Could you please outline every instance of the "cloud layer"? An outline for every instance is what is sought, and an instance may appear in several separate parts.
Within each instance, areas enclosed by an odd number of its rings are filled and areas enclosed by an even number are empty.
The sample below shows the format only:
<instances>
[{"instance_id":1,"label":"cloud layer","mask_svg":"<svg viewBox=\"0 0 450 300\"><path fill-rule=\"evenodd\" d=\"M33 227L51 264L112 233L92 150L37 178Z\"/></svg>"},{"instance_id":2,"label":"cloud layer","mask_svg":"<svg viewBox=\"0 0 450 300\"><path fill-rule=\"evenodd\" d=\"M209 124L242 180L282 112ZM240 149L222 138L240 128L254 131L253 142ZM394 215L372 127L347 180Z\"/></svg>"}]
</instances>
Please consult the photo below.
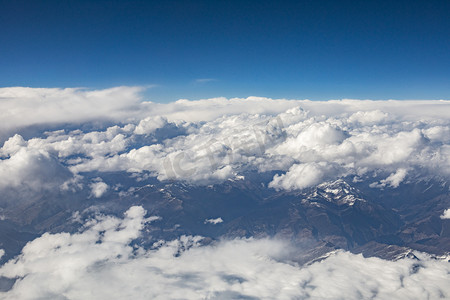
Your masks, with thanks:
<instances>
[{"instance_id":1,"label":"cloud layer","mask_svg":"<svg viewBox=\"0 0 450 300\"><path fill-rule=\"evenodd\" d=\"M289 260L294 252L300 251L285 241L266 239L248 239L226 240L208 245L201 245L202 237L184 236L172 241L160 241L147 250L132 242L142 234L143 229L158 217L147 217L143 207L133 206L122 217L102 216L86 221L82 230L77 233L45 234L26 245L21 255L0 267L0 276L17 279L11 290L0 293L2 299L32 299L41 298L64 299L122 299L126 298L141 299L237 299L291 299L295 298L308 299L417 299L450 297L448 278L450 267L448 260L432 258L425 254L417 253L418 259L406 258L395 261L387 261L339 251L320 261L304 266L299 266Z\"/></svg>"},{"instance_id":2,"label":"cloud layer","mask_svg":"<svg viewBox=\"0 0 450 300\"><path fill-rule=\"evenodd\" d=\"M182 100L167 104L142 102L140 87L118 87L104 90L64 89L0 88L0 196L1 205L55 193L61 198L70 193L90 201L115 193L119 195L145 184L151 176L161 181L178 180L197 185L206 185L242 179L250 173L270 173L267 187L279 190L302 189L342 177L368 182L373 189L396 189L406 182L434 176L448 181L450 174L450 101L399 101L335 100L319 102L251 97L230 99L218 98L194 101ZM171 241L160 241L148 249L141 248L137 239L148 233L157 217L147 217L143 207L132 206L122 218L102 215L86 221L78 233L45 234L26 245L19 256L0 267L0 278L16 278L13 289L0 294L5 299L65 298L72 299L150 298L155 299L228 299L233 298L256 299L328 298L333 299L416 299L450 297L448 283L449 261L417 253L418 259L406 258L392 262L339 251L320 261L302 267L292 261L295 252L302 251L285 241L269 239L247 239L225 240L205 245L200 236L183 236ZM132 180L119 184L108 182L109 172L123 172ZM218 227L224 221L219 215L203 220L205 226ZM450 209L446 209L440 218L450 219Z\"/></svg>"},{"instance_id":3,"label":"cloud layer","mask_svg":"<svg viewBox=\"0 0 450 300\"><path fill-rule=\"evenodd\" d=\"M0 150L0 178L4 178L1 188L23 185L33 188L45 182L65 185L70 176L81 176L87 172L129 172L143 178L153 176L161 180L181 180L196 184L209 184L242 177L249 171L265 172L272 171L277 172L268 186L277 189L300 189L319 184L323 181L348 176L357 181L362 179L371 181L374 188L395 188L416 175L449 177L450 163L450 101L392 101L348 100L317 102L302 100L274 100L265 98L229 99L219 98L195 101L181 100L166 105L140 101L139 88L119 87L107 90L0 88L3 133L11 132ZM13 133L23 126L63 123L60 130L45 131L29 138ZM94 130L88 128L74 129L74 123L94 121L118 124ZM90 185L93 197L102 196L107 183ZM39 172L44 176L34 176Z\"/></svg>"},{"instance_id":4,"label":"cloud layer","mask_svg":"<svg viewBox=\"0 0 450 300\"><path fill-rule=\"evenodd\" d=\"M7 88L0 88L0 118L2 122L0 126L0 130L7 130L34 125L61 123L79 123L98 119L109 120L125 120L132 114L136 114L141 106L141 98L139 94L143 89L139 87L119 87L101 90L90 90L75 88L68 88L64 89L54 88L37 88L15 87L9 87Z\"/></svg>"}]
</instances>

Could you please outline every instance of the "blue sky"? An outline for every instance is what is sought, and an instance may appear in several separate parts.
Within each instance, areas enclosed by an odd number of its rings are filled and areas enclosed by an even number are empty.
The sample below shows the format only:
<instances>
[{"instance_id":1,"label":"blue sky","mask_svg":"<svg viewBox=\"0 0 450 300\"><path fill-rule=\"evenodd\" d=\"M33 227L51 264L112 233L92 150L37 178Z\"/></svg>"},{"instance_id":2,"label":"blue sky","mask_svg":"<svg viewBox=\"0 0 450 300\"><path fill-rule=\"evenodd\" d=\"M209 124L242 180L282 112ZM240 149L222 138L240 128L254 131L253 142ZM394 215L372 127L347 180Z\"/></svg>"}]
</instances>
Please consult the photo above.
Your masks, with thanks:
<instances>
[{"instance_id":1,"label":"blue sky","mask_svg":"<svg viewBox=\"0 0 450 300\"><path fill-rule=\"evenodd\" d=\"M450 1L192 1L0 1L0 86L61 87L103 88L121 85L142 85L151 87L144 93L147 99L159 102L172 101L181 98L197 99L221 96L232 97L260 96L320 100L343 98L378 99L450 99Z\"/></svg>"}]
</instances>

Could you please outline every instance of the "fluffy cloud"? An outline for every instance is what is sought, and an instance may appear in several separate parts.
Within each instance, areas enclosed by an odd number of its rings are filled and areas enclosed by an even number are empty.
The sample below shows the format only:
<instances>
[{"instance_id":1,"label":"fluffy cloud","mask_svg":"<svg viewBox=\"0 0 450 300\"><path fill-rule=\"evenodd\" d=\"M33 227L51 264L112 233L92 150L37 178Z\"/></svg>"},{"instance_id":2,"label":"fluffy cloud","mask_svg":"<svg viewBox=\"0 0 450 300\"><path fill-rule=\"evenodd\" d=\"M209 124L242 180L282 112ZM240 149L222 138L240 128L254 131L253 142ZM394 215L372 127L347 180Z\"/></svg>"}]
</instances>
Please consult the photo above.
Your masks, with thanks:
<instances>
[{"instance_id":1,"label":"fluffy cloud","mask_svg":"<svg viewBox=\"0 0 450 300\"><path fill-rule=\"evenodd\" d=\"M110 187L99 178L97 181L90 184L91 190L91 195L96 198L99 198L103 196L109 188Z\"/></svg>"},{"instance_id":2,"label":"fluffy cloud","mask_svg":"<svg viewBox=\"0 0 450 300\"><path fill-rule=\"evenodd\" d=\"M25 299L48 298L81 299L91 298L100 299L122 298L151 299L247 298L264 299L318 299L322 298L333 299L416 299L449 297L448 274L450 270L450 263L443 259L434 259L425 254L415 253L420 259L406 258L395 261L387 261L376 258L368 258L341 251L329 254L328 258L305 266L300 266L290 260L296 251L302 251L283 241L267 239L242 239L223 241L202 247L202 237L183 236L176 240L158 242L150 249L144 249L132 243L141 233L148 222L155 221L156 217L145 218L146 212L140 206L130 207L122 219L105 215L87 221L80 233L45 234L26 245L19 256L0 267L0 276L17 279L11 290L0 293L2 299Z\"/></svg>"},{"instance_id":3,"label":"fluffy cloud","mask_svg":"<svg viewBox=\"0 0 450 300\"><path fill-rule=\"evenodd\" d=\"M106 120L119 120L124 121L134 114L138 113L141 106L141 98L139 94L143 89L140 87L119 87L101 90L91 90L72 88L61 89L57 88L41 88L10 87L6 88L0 88L0 118L2 122L0 126L0 130L7 130L34 125L58 123L77 123L101 119Z\"/></svg>"},{"instance_id":4,"label":"fluffy cloud","mask_svg":"<svg viewBox=\"0 0 450 300\"><path fill-rule=\"evenodd\" d=\"M136 130L132 133L122 133L120 141L123 146L105 156L99 154L91 159L84 159L70 167L73 172L110 171L149 172L160 180L179 179L201 184L221 181L243 175L249 170L268 171L285 171L275 177L271 186L284 189L304 188L336 177L353 175L354 176L384 176L379 186L398 187L408 174L407 169L414 174L415 170L448 176L449 157L447 153L450 149L445 139L439 142L428 138L426 132L436 127L432 124L418 124L401 120L392 121L388 124L363 126L359 122L356 127L345 115L327 118L323 116L309 116L301 110L291 110L277 115L250 115L246 114L227 116L208 122L182 124L185 133L156 142L151 135L155 128L161 126L181 126L163 123L150 126L149 135L141 141L148 144L134 148ZM448 124L448 119L434 120L442 124ZM147 119L139 125L147 124L151 119ZM104 141L105 145L113 143L113 141ZM94 151L85 151L87 156Z\"/></svg>"},{"instance_id":5,"label":"fluffy cloud","mask_svg":"<svg viewBox=\"0 0 450 300\"><path fill-rule=\"evenodd\" d=\"M6 142L0 153L0 190L11 190L18 189L20 198L28 191L57 190L65 181L70 179L74 175L54 156L43 149L28 148L22 137L16 135Z\"/></svg>"},{"instance_id":6,"label":"fluffy cloud","mask_svg":"<svg viewBox=\"0 0 450 300\"><path fill-rule=\"evenodd\" d=\"M450 209L446 209L441 216L441 219L450 219Z\"/></svg>"},{"instance_id":7,"label":"fluffy cloud","mask_svg":"<svg viewBox=\"0 0 450 300\"><path fill-rule=\"evenodd\" d=\"M277 172L269 186L279 189L300 189L343 176L364 177L374 183L374 187L397 187L410 176L420 173L448 177L450 168L450 141L448 137L450 108L450 101L398 101L342 100L320 101L272 99L255 97L230 99L218 98L194 101L182 100L166 104L142 102L139 95L141 88L120 87L106 90L5 88L0 90L4 117L7 130L34 124L63 123L105 120L116 121L117 125L95 130L84 128L79 130L65 129L42 133L27 140L18 134L7 139L0 151L3 176L20 183L21 174L7 175L7 165L13 163L15 154L38 153L69 170L76 176L88 172L112 172L121 171L156 177L160 180L182 180L197 184L208 184L242 177L248 172Z\"/></svg>"},{"instance_id":8,"label":"fluffy cloud","mask_svg":"<svg viewBox=\"0 0 450 300\"><path fill-rule=\"evenodd\" d=\"M157 117L148 117L140 121L138 125L136 127L134 131L134 133L138 135L147 134L153 133L155 130L163 127L168 124L167 123L167 119L160 116L155 116Z\"/></svg>"},{"instance_id":9,"label":"fluffy cloud","mask_svg":"<svg viewBox=\"0 0 450 300\"><path fill-rule=\"evenodd\" d=\"M100 90L91 90L80 88L40 88L12 87L0 88L0 117L3 121L0 125L0 131L34 125L57 123L78 123L88 121L113 120L123 122L130 120L140 120L150 116L164 116L170 121L182 120L191 122L206 121L211 121L225 115L235 115L245 112L249 114L266 114L273 115L281 113L291 108L300 106L313 115L321 115L329 117L339 115L347 115L350 122L366 125L374 125L388 122L394 116L401 116L406 120L416 120L419 115L422 120L431 120L448 116L450 112L448 101L391 101L347 100L316 101L302 100L271 99L262 97L234 98L230 99L222 98L205 99L196 101L182 100L166 104L144 102L141 93L145 88L123 86Z\"/></svg>"},{"instance_id":10,"label":"fluffy cloud","mask_svg":"<svg viewBox=\"0 0 450 300\"><path fill-rule=\"evenodd\" d=\"M243 179L248 173L271 172L269 187L279 190L301 189L341 177L353 177L356 181L369 180L374 188L397 188L405 181L422 176L438 176L448 181L450 174L450 101L386 101L336 100L317 102L305 100L276 100L256 97L227 99L219 98L161 104L141 101L140 87L120 87L107 90L0 88L0 141L4 142L0 150L0 193L13 201L30 194L46 191L77 192L86 184L94 199L111 192L124 192L133 187L116 185L108 181L109 172L128 172L134 179L144 181L152 176L160 180L180 180L194 184L204 184ZM418 253L420 260L407 258L392 262L338 251L322 261L301 267L291 261L293 253L300 251L285 241L265 239L243 239L222 241L202 246L202 238L184 236L172 241L161 241L149 249L141 248L134 239L142 236L148 222L156 219L145 217L146 212L140 207L131 207L122 218L101 216L87 222L79 233L45 234L26 245L19 256L0 267L0 276L18 279L12 289L0 295L4 299L59 298L77 299L96 298L152 298L156 299L241 298L281 299L304 298L358 299L363 298L386 299L413 299L450 297L448 283L449 262ZM212 216L204 221L206 226L220 223L223 219ZM23 127L35 127L35 133L23 132ZM94 122L97 126L85 126L85 122ZM440 218L449 218L447 209ZM89 190L82 195L89 198Z\"/></svg>"},{"instance_id":11,"label":"fluffy cloud","mask_svg":"<svg viewBox=\"0 0 450 300\"><path fill-rule=\"evenodd\" d=\"M296 189L303 189L303 188L316 185L324 181L324 177L331 174L330 169L327 164L321 163L307 163L305 164L300 164L294 165L290 168L286 174L280 175L275 175L272 182L270 182L269 186L278 189L283 189L287 190Z\"/></svg>"},{"instance_id":12,"label":"fluffy cloud","mask_svg":"<svg viewBox=\"0 0 450 300\"><path fill-rule=\"evenodd\" d=\"M388 186L395 188L397 188L400 184L405 178L407 174L407 169L401 168L394 173L391 173L387 178L380 181L380 183L374 183L369 186L374 187L380 187L382 188Z\"/></svg>"}]
</instances>

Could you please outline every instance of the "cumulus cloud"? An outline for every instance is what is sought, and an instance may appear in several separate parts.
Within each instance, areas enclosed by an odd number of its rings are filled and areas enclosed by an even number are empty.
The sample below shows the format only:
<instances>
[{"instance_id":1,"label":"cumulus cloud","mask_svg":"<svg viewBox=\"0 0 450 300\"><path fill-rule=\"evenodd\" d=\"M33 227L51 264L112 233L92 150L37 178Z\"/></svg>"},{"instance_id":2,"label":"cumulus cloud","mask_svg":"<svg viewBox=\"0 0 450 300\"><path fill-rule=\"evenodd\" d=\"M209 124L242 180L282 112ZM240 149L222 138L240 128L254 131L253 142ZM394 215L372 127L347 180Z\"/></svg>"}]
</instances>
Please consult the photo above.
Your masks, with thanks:
<instances>
[{"instance_id":1,"label":"cumulus cloud","mask_svg":"<svg viewBox=\"0 0 450 300\"><path fill-rule=\"evenodd\" d=\"M140 135L153 133L156 129L161 128L166 125L167 125L167 119L160 116L155 116L157 117L149 117L142 120L139 123L136 127L134 131L134 133Z\"/></svg>"},{"instance_id":2,"label":"cumulus cloud","mask_svg":"<svg viewBox=\"0 0 450 300\"><path fill-rule=\"evenodd\" d=\"M442 219L450 219L450 209L446 209L440 217Z\"/></svg>"},{"instance_id":3,"label":"cumulus cloud","mask_svg":"<svg viewBox=\"0 0 450 300\"><path fill-rule=\"evenodd\" d=\"M176 240L156 242L150 249L145 249L132 242L142 234L147 222L154 221L157 217L145 218L146 212L142 207L133 206L121 217L101 216L87 221L82 231L72 234L66 233L52 234L46 233L25 246L20 255L0 267L0 276L17 279L14 285L9 291L0 292L2 299L28 299L45 298L84 299L88 298L103 299L119 298L152 299L208 299L212 298L287 299L299 298L304 299L404 299L449 298L448 274L450 270L450 263L444 259L434 259L427 255L416 252L418 259L406 258L395 261L387 261L377 258L368 258L341 251L331 253L323 260L300 266L291 261L292 254L302 249L297 249L285 241L269 239L246 239L226 240L208 245L201 245L202 238L197 236L182 236Z\"/></svg>"},{"instance_id":4,"label":"cumulus cloud","mask_svg":"<svg viewBox=\"0 0 450 300\"><path fill-rule=\"evenodd\" d=\"M90 184L91 191L91 195L96 198L100 198L101 197L106 193L109 188L110 187L99 178L98 179L97 181Z\"/></svg>"},{"instance_id":5,"label":"cumulus cloud","mask_svg":"<svg viewBox=\"0 0 450 300\"><path fill-rule=\"evenodd\" d=\"M208 184L243 179L247 172L270 172L269 187L279 190L302 189L342 177L350 177L371 182L375 188L396 188L413 177L433 175L448 179L450 175L450 101L397 101L343 100L320 101L273 99L256 97L225 99L181 100L167 104L143 102L139 87L119 87L105 90L61 89L0 88L0 140L4 142L0 150L0 193L15 201L29 192L35 194L44 191L75 192L83 188L83 179L94 199L120 188L109 182L103 172L127 172L137 179L180 180L194 184ZM78 299L95 298L151 298L155 299L242 298L279 299L306 298L358 299L363 298L386 299L413 299L450 297L448 282L449 262L418 253L419 260L407 258L392 262L338 251L322 261L303 266L292 262L292 252L300 251L285 241L266 239L248 239L226 240L202 246L202 237L183 236L173 241L160 241L148 249L141 248L136 240L152 220L141 207L131 207L123 217L101 216L86 222L79 233L45 234L26 245L19 256L0 267L0 276L17 279L12 289L0 294L5 299L58 298ZM73 124L30 135L20 134L20 129L31 125L45 129L45 125ZM203 223L214 225L223 222L222 217L212 216ZM101 122L96 129L77 125L84 122ZM445 210L440 218L449 218L450 210ZM83 221L75 213L73 220Z\"/></svg>"},{"instance_id":6,"label":"cumulus cloud","mask_svg":"<svg viewBox=\"0 0 450 300\"><path fill-rule=\"evenodd\" d=\"M371 111L359 111L355 113L354 113L348 118L349 122L354 123L359 123L363 125L374 125L385 124L389 119L389 114L381 111L379 110L373 110Z\"/></svg>"},{"instance_id":7,"label":"cumulus cloud","mask_svg":"<svg viewBox=\"0 0 450 300\"><path fill-rule=\"evenodd\" d=\"M51 190L58 189L65 181L70 179L73 175L55 156L43 149L38 149L28 148L22 137L16 135L6 142L0 152L0 190L5 190L18 189L20 193L24 193L28 190L32 191Z\"/></svg>"},{"instance_id":8,"label":"cumulus cloud","mask_svg":"<svg viewBox=\"0 0 450 300\"><path fill-rule=\"evenodd\" d=\"M152 176L160 180L181 180L197 184L209 184L237 178L248 172L277 172L269 186L279 189L300 189L344 176L364 177L379 187L389 186L394 188L418 172L448 177L450 168L450 142L448 135L450 108L450 101L397 101L343 100L320 101L272 99L255 97L226 99L218 98L193 101L181 100L166 104L141 102L138 88L120 87L106 90L5 88L0 90L6 127L10 128L28 125L61 122L79 122L88 120L109 118L118 124L99 130L79 129L49 131L27 139L19 135L11 135L0 150L5 166L13 162L15 153L42 153L52 161L68 169L76 176L88 172L113 172L120 171ZM43 112L26 117L34 111ZM15 114L13 102L19 111ZM46 109L49 115L43 116Z\"/></svg>"},{"instance_id":9,"label":"cumulus cloud","mask_svg":"<svg viewBox=\"0 0 450 300\"><path fill-rule=\"evenodd\" d=\"M328 172L327 164L311 163L301 164L293 165L285 174L279 175L275 175L273 179L269 184L269 186L278 189L283 189L287 190L296 189L302 189L311 186L316 185L324 181L324 177Z\"/></svg>"},{"instance_id":10,"label":"cumulus cloud","mask_svg":"<svg viewBox=\"0 0 450 300\"><path fill-rule=\"evenodd\" d=\"M445 126L433 126L433 127L423 130L424 135L429 139L432 141L447 143L449 143L450 141L450 127Z\"/></svg>"},{"instance_id":11,"label":"cumulus cloud","mask_svg":"<svg viewBox=\"0 0 450 300\"><path fill-rule=\"evenodd\" d=\"M103 119L114 120L124 122L131 119L140 120L150 116L165 116L169 121L182 120L191 122L206 121L211 121L223 115L235 115L244 112L251 114L279 114L289 109L300 106L314 115L321 115L329 117L339 115L347 115L350 121L366 125L383 123L396 116L401 116L406 120L415 120L419 116L424 120L431 120L448 116L450 112L447 101L397 101L341 100L321 101L274 99L259 97L237 98L228 99L224 98L205 99L196 101L182 100L166 104L142 102L143 98L141 92L147 87L131 87L123 86L100 90L92 90L80 88L42 88L10 87L0 88L0 117L3 121L0 125L0 130L16 128L26 126L53 123L65 123L89 121Z\"/></svg>"}]
</instances>

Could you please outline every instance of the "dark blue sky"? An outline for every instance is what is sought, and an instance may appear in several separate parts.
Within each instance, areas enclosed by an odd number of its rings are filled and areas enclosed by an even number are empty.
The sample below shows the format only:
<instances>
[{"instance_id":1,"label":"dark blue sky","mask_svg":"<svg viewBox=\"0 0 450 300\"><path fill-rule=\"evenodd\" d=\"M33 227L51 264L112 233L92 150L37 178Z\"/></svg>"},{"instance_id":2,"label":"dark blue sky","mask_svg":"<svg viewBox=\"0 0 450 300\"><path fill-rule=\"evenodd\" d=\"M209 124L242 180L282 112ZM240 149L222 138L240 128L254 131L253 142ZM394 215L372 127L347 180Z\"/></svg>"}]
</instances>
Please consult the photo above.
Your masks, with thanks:
<instances>
[{"instance_id":1,"label":"dark blue sky","mask_svg":"<svg viewBox=\"0 0 450 300\"><path fill-rule=\"evenodd\" d=\"M157 85L146 92L148 99L154 101L168 101L184 98L194 99L219 96L234 97L258 96L296 98L324 100L332 98L411 99L450 99L450 1L204 1L0 1L0 86L63 87L78 87L101 88L122 85Z\"/></svg>"}]
</instances>

